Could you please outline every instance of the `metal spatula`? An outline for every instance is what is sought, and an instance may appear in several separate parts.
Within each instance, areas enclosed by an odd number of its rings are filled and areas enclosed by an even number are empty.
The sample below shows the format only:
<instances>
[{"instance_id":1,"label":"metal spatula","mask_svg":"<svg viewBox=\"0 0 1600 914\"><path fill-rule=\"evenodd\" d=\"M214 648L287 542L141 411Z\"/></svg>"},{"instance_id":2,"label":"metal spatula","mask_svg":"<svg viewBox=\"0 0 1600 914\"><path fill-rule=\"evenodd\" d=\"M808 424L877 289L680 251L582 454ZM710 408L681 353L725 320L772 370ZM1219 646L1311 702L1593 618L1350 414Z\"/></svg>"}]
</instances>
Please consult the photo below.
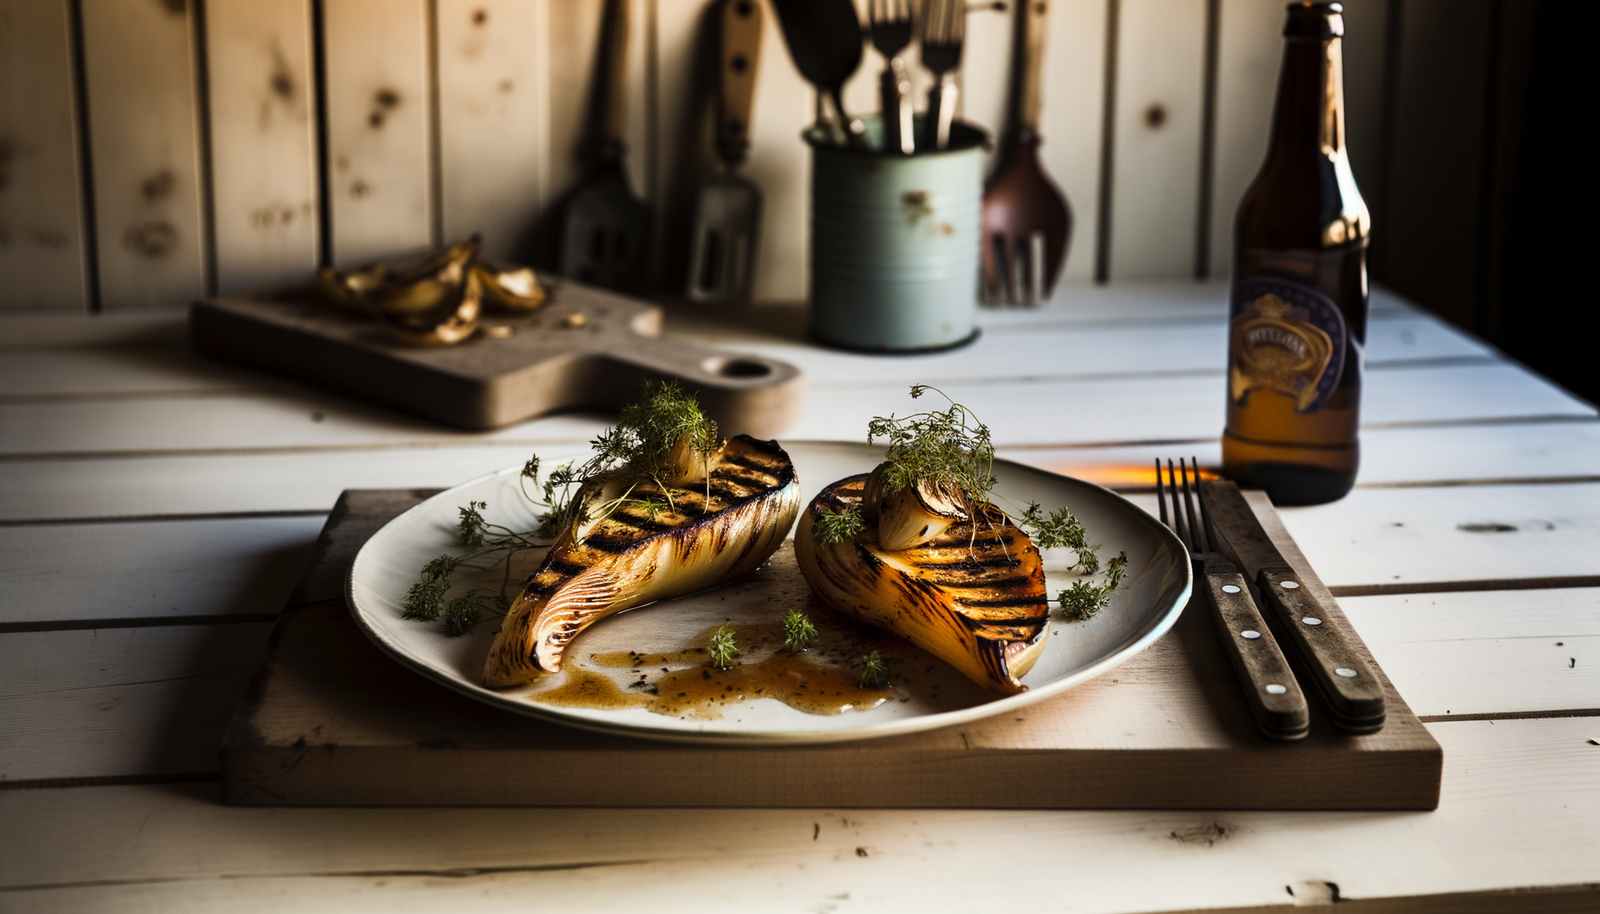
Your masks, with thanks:
<instances>
[{"instance_id":1,"label":"metal spatula","mask_svg":"<svg viewBox=\"0 0 1600 914\"><path fill-rule=\"evenodd\" d=\"M723 0L720 21L720 65L716 149L726 171L701 185L696 204L687 295L690 300L703 305L733 305L748 302L761 213L761 194L754 184L734 172L747 154L756 72L761 49L762 11L756 0Z\"/></svg>"},{"instance_id":2,"label":"metal spatula","mask_svg":"<svg viewBox=\"0 0 1600 914\"><path fill-rule=\"evenodd\" d=\"M573 193L564 210L559 272L583 282L624 292L641 292L645 283L652 215L650 207L634 195L624 169L625 146L622 139L625 104L626 55L629 25L627 0L608 0L603 26L600 100L603 110L603 134L590 178Z\"/></svg>"}]
</instances>

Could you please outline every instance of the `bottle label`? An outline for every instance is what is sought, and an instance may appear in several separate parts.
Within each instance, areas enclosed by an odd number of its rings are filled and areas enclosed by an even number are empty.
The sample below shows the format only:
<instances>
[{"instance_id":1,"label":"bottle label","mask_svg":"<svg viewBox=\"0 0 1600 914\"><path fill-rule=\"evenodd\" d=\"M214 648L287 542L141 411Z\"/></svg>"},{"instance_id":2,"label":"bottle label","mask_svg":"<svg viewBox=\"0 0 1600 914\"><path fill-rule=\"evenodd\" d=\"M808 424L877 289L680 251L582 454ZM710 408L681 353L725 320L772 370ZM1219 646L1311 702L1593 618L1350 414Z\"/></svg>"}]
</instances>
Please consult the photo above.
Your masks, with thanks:
<instances>
[{"instance_id":1,"label":"bottle label","mask_svg":"<svg viewBox=\"0 0 1600 914\"><path fill-rule=\"evenodd\" d=\"M1339 383L1346 359L1347 335L1343 314L1333 300L1319 291L1291 281L1274 278L1256 278L1237 283L1232 290L1229 382L1231 399L1240 405L1251 390L1270 390L1294 399L1296 413L1307 414L1320 410Z\"/></svg>"}]
</instances>

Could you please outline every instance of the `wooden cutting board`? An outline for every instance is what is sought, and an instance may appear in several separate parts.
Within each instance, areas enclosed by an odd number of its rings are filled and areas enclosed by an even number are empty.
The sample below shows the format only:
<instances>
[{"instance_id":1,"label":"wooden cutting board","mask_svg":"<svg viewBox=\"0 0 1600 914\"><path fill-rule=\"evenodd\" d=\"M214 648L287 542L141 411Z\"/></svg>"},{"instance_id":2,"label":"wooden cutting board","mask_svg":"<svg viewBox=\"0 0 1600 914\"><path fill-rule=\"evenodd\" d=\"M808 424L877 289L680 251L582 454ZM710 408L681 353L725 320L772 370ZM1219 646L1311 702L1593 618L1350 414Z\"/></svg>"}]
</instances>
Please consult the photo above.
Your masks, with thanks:
<instances>
[{"instance_id":1,"label":"wooden cutting board","mask_svg":"<svg viewBox=\"0 0 1600 914\"><path fill-rule=\"evenodd\" d=\"M284 290L256 296L211 298L194 303L190 312L192 344L202 353L291 375L461 428L490 430L561 409L591 408L612 411L635 398L642 380L679 378L726 433L772 438L798 421L803 408L805 377L795 365L758 355L733 353L679 339L663 338L661 307L555 276L540 275L548 298L537 311L520 316L489 315L483 323L511 328L504 340L476 336L458 345L423 349L398 343L373 320L346 315L321 302L313 288Z\"/></svg>"},{"instance_id":2,"label":"wooden cutting board","mask_svg":"<svg viewBox=\"0 0 1600 914\"><path fill-rule=\"evenodd\" d=\"M356 627L343 598L345 574L358 549L382 524L433 493L419 490L348 490L341 496L271 637L269 653L235 712L221 749L225 801L240 805L440 805L1324 809L1435 809L1439 799L1442 750L1394 689L1358 637L1352 639L1384 682L1390 717L1381 733L1361 738L1338 734L1313 704L1311 734L1299 743L1276 743L1260 738L1204 605L1191 605L1168 635L1131 661L1090 683L1002 718L922 734L825 746L738 748L673 744L586 732L494 709L427 681L381 653ZM1334 599L1306 563L1265 498L1253 493L1252 505L1286 557L1338 621L1347 624Z\"/></svg>"}]
</instances>

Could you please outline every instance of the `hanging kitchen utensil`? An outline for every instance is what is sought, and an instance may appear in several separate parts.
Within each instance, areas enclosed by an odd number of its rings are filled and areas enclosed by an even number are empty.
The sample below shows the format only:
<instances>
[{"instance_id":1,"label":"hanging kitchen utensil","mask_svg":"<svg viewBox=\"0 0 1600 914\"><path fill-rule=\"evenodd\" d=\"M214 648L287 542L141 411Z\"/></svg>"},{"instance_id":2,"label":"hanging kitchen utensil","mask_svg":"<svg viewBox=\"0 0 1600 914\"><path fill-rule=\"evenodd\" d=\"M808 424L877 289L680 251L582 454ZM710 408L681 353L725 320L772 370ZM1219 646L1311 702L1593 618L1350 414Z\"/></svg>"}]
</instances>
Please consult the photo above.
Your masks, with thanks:
<instances>
[{"instance_id":1,"label":"hanging kitchen utensil","mask_svg":"<svg viewBox=\"0 0 1600 914\"><path fill-rule=\"evenodd\" d=\"M1048 298L1060 274L1071 235L1072 215L1068 202L1044 171L1039 159L1040 72L1049 0L1035 0L1017 5L1009 130L1002 143L1001 162L985 188L981 218L983 297L986 303L1038 304Z\"/></svg>"},{"instance_id":2,"label":"hanging kitchen utensil","mask_svg":"<svg viewBox=\"0 0 1600 914\"><path fill-rule=\"evenodd\" d=\"M760 58L763 17L757 0L723 0L720 21L719 87L716 148L725 172L701 184L696 204L690 265L686 294L691 301L707 305L733 305L748 302L761 212L761 194L754 184L734 172L748 153L756 69Z\"/></svg>"},{"instance_id":3,"label":"hanging kitchen utensil","mask_svg":"<svg viewBox=\"0 0 1600 914\"><path fill-rule=\"evenodd\" d=\"M935 86L930 89L928 109L924 121L925 137L921 145L931 149L944 149L948 147L959 91L952 72L960 66L963 49L967 10L965 0L929 0L921 18L921 64L935 75Z\"/></svg>"},{"instance_id":4,"label":"hanging kitchen utensil","mask_svg":"<svg viewBox=\"0 0 1600 914\"><path fill-rule=\"evenodd\" d=\"M832 100L837 120L830 123L853 148L868 148L864 122L848 117L842 102L842 86L860 65L863 53L863 38L859 15L852 0L772 0L792 59L801 75Z\"/></svg>"},{"instance_id":5,"label":"hanging kitchen utensil","mask_svg":"<svg viewBox=\"0 0 1600 914\"><path fill-rule=\"evenodd\" d=\"M570 198L564 212L559 266L562 274L599 286L625 292L640 292L644 285L652 217L651 208L631 192L624 165L625 147L622 139L626 96L626 55L628 40L628 0L607 0L602 29L599 99L602 111L602 132L591 176Z\"/></svg>"}]
</instances>

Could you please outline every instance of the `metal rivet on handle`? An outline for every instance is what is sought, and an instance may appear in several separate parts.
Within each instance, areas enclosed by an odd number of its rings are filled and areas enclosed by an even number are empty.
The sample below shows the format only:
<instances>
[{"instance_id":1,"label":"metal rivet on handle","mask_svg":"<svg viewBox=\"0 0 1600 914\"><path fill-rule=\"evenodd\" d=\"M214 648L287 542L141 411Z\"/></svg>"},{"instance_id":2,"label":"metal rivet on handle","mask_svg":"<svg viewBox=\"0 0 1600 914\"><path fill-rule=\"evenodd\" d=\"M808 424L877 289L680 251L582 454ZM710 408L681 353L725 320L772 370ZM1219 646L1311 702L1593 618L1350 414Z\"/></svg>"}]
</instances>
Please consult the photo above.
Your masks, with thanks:
<instances>
[{"instance_id":1,"label":"metal rivet on handle","mask_svg":"<svg viewBox=\"0 0 1600 914\"><path fill-rule=\"evenodd\" d=\"M1258 631L1250 630L1245 630L1240 633L1242 637L1251 640L1259 639L1261 635Z\"/></svg>"},{"instance_id":2,"label":"metal rivet on handle","mask_svg":"<svg viewBox=\"0 0 1600 914\"><path fill-rule=\"evenodd\" d=\"M1241 593L1241 588L1236 585L1223 585L1221 589L1224 593L1233 594Z\"/></svg>"},{"instance_id":3,"label":"metal rivet on handle","mask_svg":"<svg viewBox=\"0 0 1600 914\"><path fill-rule=\"evenodd\" d=\"M1281 581L1280 585L1283 589L1292 590L1299 589L1300 585L1296 582L1291 580Z\"/></svg>"},{"instance_id":4,"label":"metal rivet on handle","mask_svg":"<svg viewBox=\"0 0 1600 914\"><path fill-rule=\"evenodd\" d=\"M1340 676L1346 678L1354 678L1358 675L1356 670L1344 667L1335 668L1335 673Z\"/></svg>"},{"instance_id":5,"label":"metal rivet on handle","mask_svg":"<svg viewBox=\"0 0 1600 914\"><path fill-rule=\"evenodd\" d=\"M1322 619L1312 616L1302 617L1302 623L1313 626L1322 624Z\"/></svg>"},{"instance_id":6,"label":"metal rivet on handle","mask_svg":"<svg viewBox=\"0 0 1600 914\"><path fill-rule=\"evenodd\" d=\"M1278 684L1269 684L1264 687L1269 694L1278 695L1284 694L1288 691L1285 686Z\"/></svg>"}]
</instances>

